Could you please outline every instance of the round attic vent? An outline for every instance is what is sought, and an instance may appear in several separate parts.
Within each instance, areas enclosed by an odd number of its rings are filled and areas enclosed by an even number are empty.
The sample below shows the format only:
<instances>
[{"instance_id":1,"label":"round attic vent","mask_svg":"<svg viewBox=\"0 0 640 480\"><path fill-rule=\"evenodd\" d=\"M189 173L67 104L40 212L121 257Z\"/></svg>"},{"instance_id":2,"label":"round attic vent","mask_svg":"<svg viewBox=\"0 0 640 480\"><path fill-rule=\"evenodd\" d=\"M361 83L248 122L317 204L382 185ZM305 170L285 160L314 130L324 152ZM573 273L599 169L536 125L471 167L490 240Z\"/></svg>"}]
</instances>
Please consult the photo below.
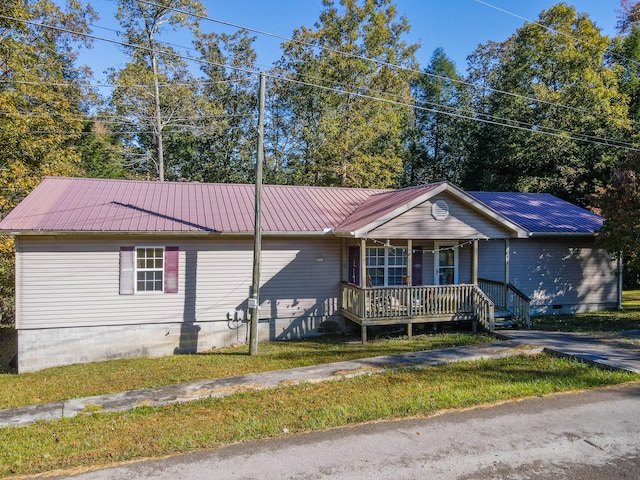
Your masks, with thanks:
<instances>
[{"instance_id":1,"label":"round attic vent","mask_svg":"<svg viewBox=\"0 0 640 480\"><path fill-rule=\"evenodd\" d=\"M449 206L445 200L436 200L432 205L431 211L432 215L435 220L442 220L446 219L449 215Z\"/></svg>"}]
</instances>

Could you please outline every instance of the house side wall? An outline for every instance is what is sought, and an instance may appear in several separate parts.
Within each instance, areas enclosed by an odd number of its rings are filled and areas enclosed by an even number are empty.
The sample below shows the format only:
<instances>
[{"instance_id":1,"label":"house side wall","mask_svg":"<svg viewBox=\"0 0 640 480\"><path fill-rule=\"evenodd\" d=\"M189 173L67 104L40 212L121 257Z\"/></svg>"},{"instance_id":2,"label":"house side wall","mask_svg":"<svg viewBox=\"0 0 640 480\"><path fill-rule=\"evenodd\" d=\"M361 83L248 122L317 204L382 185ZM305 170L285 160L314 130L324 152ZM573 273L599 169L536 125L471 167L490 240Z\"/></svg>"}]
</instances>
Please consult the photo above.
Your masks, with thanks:
<instances>
[{"instance_id":1,"label":"house side wall","mask_svg":"<svg viewBox=\"0 0 640 480\"><path fill-rule=\"evenodd\" d=\"M453 196L444 193L434 197L371 231L368 236L374 238L385 239L389 238L406 239L449 239L506 238L510 236L507 230L469 206L464 204ZM432 206L438 200L445 200L449 207L449 215L443 220L436 220L432 215Z\"/></svg>"},{"instance_id":2,"label":"house side wall","mask_svg":"<svg viewBox=\"0 0 640 480\"><path fill-rule=\"evenodd\" d=\"M21 372L64 364L143 355L157 355L201 351L247 341L247 321L233 319L239 310L245 317L252 279L253 241L250 237L197 238L163 237L68 237L19 237L17 245L17 326L19 338L19 368ZM341 241L335 239L263 238L260 302L260 339L296 338L321 333L329 321L341 327L338 305L341 253ZM179 246L179 281L177 294L153 293L119 294L119 251L121 246Z\"/></svg>"},{"instance_id":3,"label":"house side wall","mask_svg":"<svg viewBox=\"0 0 640 480\"><path fill-rule=\"evenodd\" d=\"M582 239L554 238L535 238L510 241L510 282L531 298L531 310L534 315L591 311L606 308L615 308L617 304L617 288L616 263L606 251L595 246L595 240L587 238ZM479 277L504 282L504 241L491 241L480 244Z\"/></svg>"},{"instance_id":4,"label":"house side wall","mask_svg":"<svg viewBox=\"0 0 640 480\"><path fill-rule=\"evenodd\" d=\"M492 241L480 241L478 247L478 274L479 278L501 282L504 282L505 247L505 240L494 240ZM514 241L510 240L510 244Z\"/></svg>"}]
</instances>

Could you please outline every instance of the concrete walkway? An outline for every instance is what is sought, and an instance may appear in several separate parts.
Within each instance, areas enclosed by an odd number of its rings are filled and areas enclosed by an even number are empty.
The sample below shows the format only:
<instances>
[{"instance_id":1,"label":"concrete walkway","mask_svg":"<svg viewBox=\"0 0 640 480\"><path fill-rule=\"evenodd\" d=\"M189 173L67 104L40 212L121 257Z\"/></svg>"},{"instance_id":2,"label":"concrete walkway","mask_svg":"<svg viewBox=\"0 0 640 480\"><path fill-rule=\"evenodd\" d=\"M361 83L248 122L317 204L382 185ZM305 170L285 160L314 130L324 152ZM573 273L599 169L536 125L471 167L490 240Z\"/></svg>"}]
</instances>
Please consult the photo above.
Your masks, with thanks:
<instances>
[{"instance_id":1,"label":"concrete walkway","mask_svg":"<svg viewBox=\"0 0 640 480\"><path fill-rule=\"evenodd\" d=\"M500 335L505 341L497 343L376 357L232 377L82 398L46 404L0 410L0 427L24 425L42 420L54 420L84 414L125 411L140 406L159 406L196 400L211 397L222 397L241 391L274 388L279 386L319 382L368 374L386 370L408 367L429 366L452 362L499 358L525 354L536 354L546 350L560 355L573 357L602 366L640 373L640 347L634 347L633 341L640 339L640 331L618 334L614 337L537 331L505 331Z\"/></svg>"},{"instance_id":2,"label":"concrete walkway","mask_svg":"<svg viewBox=\"0 0 640 480\"><path fill-rule=\"evenodd\" d=\"M640 374L640 330L636 330L624 332L587 334L582 333L552 332L529 330L499 331L497 337L527 345L543 347L546 351L554 354L578 359L600 367L623 370Z\"/></svg>"}]
</instances>

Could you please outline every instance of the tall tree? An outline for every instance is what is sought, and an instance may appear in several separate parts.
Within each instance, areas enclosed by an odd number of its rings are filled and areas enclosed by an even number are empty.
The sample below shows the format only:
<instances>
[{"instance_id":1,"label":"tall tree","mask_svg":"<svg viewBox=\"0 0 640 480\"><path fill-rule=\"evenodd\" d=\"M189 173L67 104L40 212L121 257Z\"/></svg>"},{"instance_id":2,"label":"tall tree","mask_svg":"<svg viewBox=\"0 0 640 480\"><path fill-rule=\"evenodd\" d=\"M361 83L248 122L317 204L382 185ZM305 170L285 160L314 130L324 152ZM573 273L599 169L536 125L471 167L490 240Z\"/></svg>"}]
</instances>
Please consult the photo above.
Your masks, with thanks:
<instances>
[{"instance_id":1,"label":"tall tree","mask_svg":"<svg viewBox=\"0 0 640 480\"><path fill-rule=\"evenodd\" d=\"M165 163L164 138L168 131L189 129L196 117L197 101L193 95L193 79L180 55L170 46L160 40L161 30L166 23L174 29L185 28L194 33L198 30L199 16L204 14L204 6L198 0L158 0L154 2L139 0L116 0L118 4L117 17L125 31L127 47L123 47L131 60L120 70L111 70L111 81L119 87L114 90L111 100L113 110L123 118L120 128L120 132L129 132L129 141L139 146L142 172L164 181L165 173Z\"/></svg>"},{"instance_id":2,"label":"tall tree","mask_svg":"<svg viewBox=\"0 0 640 480\"><path fill-rule=\"evenodd\" d=\"M624 150L606 145L610 140L627 141L629 137L629 122L627 116L627 98L619 90L615 71L604 63L609 41L585 14L578 14L573 7L561 3L541 13L538 22L526 24L504 43L482 46L473 58L477 62L471 65L471 78L484 78L483 83L493 89L487 96L480 90L475 104L481 118L490 121L479 130L472 162L463 180L463 187L475 189L499 189L529 191L547 191L582 205L587 205L596 187L601 185ZM497 125L506 124L514 128Z\"/></svg>"},{"instance_id":3,"label":"tall tree","mask_svg":"<svg viewBox=\"0 0 640 480\"><path fill-rule=\"evenodd\" d=\"M618 163L606 187L600 189L596 202L605 218L604 225L600 233L599 240L609 251L624 258L627 267L636 272L640 272L640 155L634 153Z\"/></svg>"},{"instance_id":4,"label":"tall tree","mask_svg":"<svg viewBox=\"0 0 640 480\"><path fill-rule=\"evenodd\" d=\"M640 10L640 2L632 2L628 0L623 0L618 23L619 34L613 39L608 56L610 64L617 72L621 91L629 97L629 114L634 129L633 133L636 141L640 135Z\"/></svg>"},{"instance_id":5,"label":"tall tree","mask_svg":"<svg viewBox=\"0 0 640 480\"><path fill-rule=\"evenodd\" d=\"M199 35L196 45L203 61L201 68L203 75L200 79L202 106L202 126L195 140L193 154L185 158L182 169L184 176L198 181L247 183L253 180L255 160L255 123L257 104L257 78L247 73L255 70L256 55L252 45L255 38L248 35L248 31L240 30L233 34L211 33Z\"/></svg>"},{"instance_id":6,"label":"tall tree","mask_svg":"<svg viewBox=\"0 0 640 480\"><path fill-rule=\"evenodd\" d=\"M52 0L27 0L18 2L0 2L0 119L0 148L3 152L0 158L0 218L5 215L47 175L81 175L78 151L75 147L81 135L83 124L82 119L88 108L84 101L87 93L81 86L86 72L74 66L78 47L89 46L81 34L88 32L88 23L96 18L92 8L71 0L65 9ZM3 236L0 240L0 314L2 323L13 320L13 245L11 237Z\"/></svg>"},{"instance_id":7,"label":"tall tree","mask_svg":"<svg viewBox=\"0 0 640 480\"><path fill-rule=\"evenodd\" d=\"M418 75L412 85L412 91L416 103L415 120L415 127L411 133L405 165L405 185L412 185L447 180L458 185L465 164L466 150L474 123L470 118L471 107L466 85L458 74L454 64L446 55L441 47L434 51L430 62L423 75Z\"/></svg>"},{"instance_id":8,"label":"tall tree","mask_svg":"<svg viewBox=\"0 0 640 480\"><path fill-rule=\"evenodd\" d=\"M410 30L406 18L397 18L397 12L390 0L339 0L323 0L324 9L314 29L303 27L295 31L292 40L284 44L284 53L272 74L284 77L271 91L272 102L279 107L271 111L268 155L270 160L278 158L281 177L292 183L368 187L389 187L397 184L402 172L403 132L412 110L403 104L410 104L409 82L411 75L389 65L413 68L416 45L407 45L402 37Z\"/></svg>"}]
</instances>

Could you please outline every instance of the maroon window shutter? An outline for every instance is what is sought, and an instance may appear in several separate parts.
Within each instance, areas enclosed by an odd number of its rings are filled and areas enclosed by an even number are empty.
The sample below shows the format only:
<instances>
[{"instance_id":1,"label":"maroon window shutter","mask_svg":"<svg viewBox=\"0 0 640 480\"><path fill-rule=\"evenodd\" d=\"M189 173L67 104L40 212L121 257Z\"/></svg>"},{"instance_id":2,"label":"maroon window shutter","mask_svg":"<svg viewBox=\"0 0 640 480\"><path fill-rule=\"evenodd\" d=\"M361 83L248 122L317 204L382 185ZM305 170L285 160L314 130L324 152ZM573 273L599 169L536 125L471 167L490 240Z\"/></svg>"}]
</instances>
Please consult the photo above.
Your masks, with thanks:
<instances>
[{"instance_id":1,"label":"maroon window shutter","mask_svg":"<svg viewBox=\"0 0 640 480\"><path fill-rule=\"evenodd\" d=\"M130 295L134 294L135 270L135 248L132 246L120 247L120 267L119 290L120 295Z\"/></svg>"},{"instance_id":2,"label":"maroon window shutter","mask_svg":"<svg viewBox=\"0 0 640 480\"><path fill-rule=\"evenodd\" d=\"M173 247L167 246L165 249L164 281L164 293L178 293L178 284L179 262L179 247Z\"/></svg>"},{"instance_id":3,"label":"maroon window shutter","mask_svg":"<svg viewBox=\"0 0 640 480\"><path fill-rule=\"evenodd\" d=\"M423 283L423 276L422 278L423 270L423 254L422 247L414 247L412 253L412 267L411 274L412 286L421 286Z\"/></svg>"},{"instance_id":4,"label":"maroon window shutter","mask_svg":"<svg viewBox=\"0 0 640 480\"><path fill-rule=\"evenodd\" d=\"M348 283L360 286L360 246L349 246L349 250L348 254L349 258L348 275Z\"/></svg>"}]
</instances>

